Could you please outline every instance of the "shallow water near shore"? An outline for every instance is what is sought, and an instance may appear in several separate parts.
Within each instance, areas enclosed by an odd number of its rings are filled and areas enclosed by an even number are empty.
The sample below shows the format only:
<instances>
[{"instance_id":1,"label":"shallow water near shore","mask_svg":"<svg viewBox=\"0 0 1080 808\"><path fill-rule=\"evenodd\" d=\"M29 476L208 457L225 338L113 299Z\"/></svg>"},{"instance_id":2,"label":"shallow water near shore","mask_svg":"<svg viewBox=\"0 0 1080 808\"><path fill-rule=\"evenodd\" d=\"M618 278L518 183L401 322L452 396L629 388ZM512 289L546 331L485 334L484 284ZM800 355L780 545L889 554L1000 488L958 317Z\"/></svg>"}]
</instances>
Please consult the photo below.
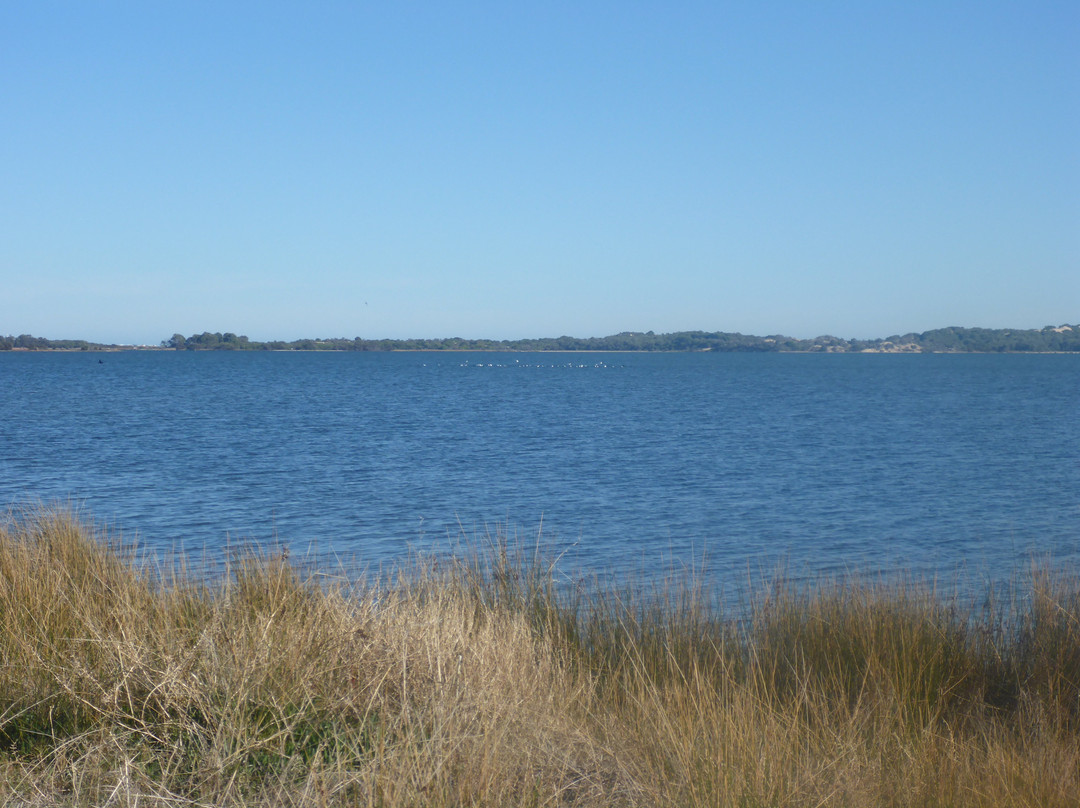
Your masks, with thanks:
<instances>
[{"instance_id":1,"label":"shallow water near shore","mask_svg":"<svg viewBox=\"0 0 1080 808\"><path fill-rule=\"evenodd\" d=\"M1068 355L922 355L326 353L0 353L0 505L66 501L155 552L183 551L197 559L243 541L315 554L316 563L378 568L416 551L442 553L502 530L560 560L561 574L571 577L597 571L652 572L666 565L694 565L711 585L731 589L773 573L782 564L792 576L891 570L950 578L961 568L980 580L1006 581L1034 558L1074 567L1080 559L1080 357Z\"/></svg>"}]
</instances>

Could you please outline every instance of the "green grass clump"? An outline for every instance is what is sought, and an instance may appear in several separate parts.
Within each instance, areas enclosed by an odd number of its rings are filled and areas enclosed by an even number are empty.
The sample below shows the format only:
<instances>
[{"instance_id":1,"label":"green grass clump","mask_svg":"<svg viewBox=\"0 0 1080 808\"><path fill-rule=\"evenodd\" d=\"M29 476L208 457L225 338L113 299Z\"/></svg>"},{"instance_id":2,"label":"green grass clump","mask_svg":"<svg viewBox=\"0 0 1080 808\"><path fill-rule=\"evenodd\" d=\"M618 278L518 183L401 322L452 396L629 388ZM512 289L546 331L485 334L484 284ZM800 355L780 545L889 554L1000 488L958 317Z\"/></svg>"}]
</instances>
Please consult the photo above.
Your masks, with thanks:
<instances>
[{"instance_id":1,"label":"green grass clump","mask_svg":"<svg viewBox=\"0 0 1080 808\"><path fill-rule=\"evenodd\" d=\"M61 509L12 514L0 526L0 803L24 805L475 806L971 806L1080 804L1080 586L1073 576L1038 574L1008 602L975 608L916 583L821 582L804 588L778 584L737 620L727 618L691 576L656 585L561 591L537 551L515 553L500 536L469 563L413 564L393 580L333 587L303 575L281 555L240 554L218 580L152 570L116 541Z\"/></svg>"}]
</instances>

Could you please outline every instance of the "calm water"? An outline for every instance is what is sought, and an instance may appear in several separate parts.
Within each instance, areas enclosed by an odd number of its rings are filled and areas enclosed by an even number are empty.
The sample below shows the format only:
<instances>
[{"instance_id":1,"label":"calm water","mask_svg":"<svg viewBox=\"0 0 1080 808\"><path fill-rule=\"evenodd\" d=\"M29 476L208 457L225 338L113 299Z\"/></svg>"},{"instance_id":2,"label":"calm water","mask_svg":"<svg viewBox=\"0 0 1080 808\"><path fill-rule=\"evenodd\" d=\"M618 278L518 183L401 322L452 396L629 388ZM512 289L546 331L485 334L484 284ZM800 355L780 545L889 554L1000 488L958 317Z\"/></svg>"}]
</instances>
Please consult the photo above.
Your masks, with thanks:
<instances>
[{"instance_id":1,"label":"calm water","mask_svg":"<svg viewBox=\"0 0 1080 808\"><path fill-rule=\"evenodd\" d=\"M705 562L712 578L725 586L752 570L772 570L781 559L792 572L893 569L951 573L960 565L1005 578L1038 554L1077 567L1080 552L1080 356L930 355L161 353L0 355L0 504L68 500L151 548L215 552L231 541L276 542L373 566L405 557L410 548L438 551L504 523L531 542L541 529L546 550L565 553L565 568L654 570L664 561Z\"/></svg>"}]
</instances>

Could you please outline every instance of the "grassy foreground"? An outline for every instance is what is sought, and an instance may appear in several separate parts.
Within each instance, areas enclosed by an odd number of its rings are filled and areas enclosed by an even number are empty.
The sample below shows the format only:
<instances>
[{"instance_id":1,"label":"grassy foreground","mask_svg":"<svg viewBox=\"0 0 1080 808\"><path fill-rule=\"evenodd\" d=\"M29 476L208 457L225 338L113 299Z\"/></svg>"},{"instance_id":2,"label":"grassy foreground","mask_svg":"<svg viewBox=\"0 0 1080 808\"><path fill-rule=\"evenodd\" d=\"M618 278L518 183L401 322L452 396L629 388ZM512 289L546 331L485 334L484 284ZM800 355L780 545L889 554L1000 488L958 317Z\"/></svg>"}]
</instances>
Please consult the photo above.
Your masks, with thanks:
<instances>
[{"instance_id":1,"label":"grassy foreground","mask_svg":"<svg viewBox=\"0 0 1080 808\"><path fill-rule=\"evenodd\" d=\"M461 806L1080 806L1080 587L1073 578L1035 579L1012 602L957 609L916 584L895 588L835 583L806 592L780 585L758 600L751 619L737 626L709 609L690 583L640 597L614 591L570 598L557 594L543 565L508 560L502 546L475 563L440 568L418 564L394 582L346 590L303 578L283 557L240 558L218 584L177 573L167 581L139 569L108 539L63 510L11 515L0 527L0 803L12 805Z\"/></svg>"}]
</instances>

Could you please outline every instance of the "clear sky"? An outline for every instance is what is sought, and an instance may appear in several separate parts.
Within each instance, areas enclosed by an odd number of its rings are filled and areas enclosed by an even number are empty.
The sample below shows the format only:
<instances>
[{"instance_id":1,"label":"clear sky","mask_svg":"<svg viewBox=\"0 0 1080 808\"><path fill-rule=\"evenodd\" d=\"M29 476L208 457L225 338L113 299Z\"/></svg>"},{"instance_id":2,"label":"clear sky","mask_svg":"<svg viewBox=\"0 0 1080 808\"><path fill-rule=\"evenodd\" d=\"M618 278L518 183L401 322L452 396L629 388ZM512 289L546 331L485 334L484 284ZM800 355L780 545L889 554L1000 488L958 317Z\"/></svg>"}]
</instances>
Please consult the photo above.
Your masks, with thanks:
<instances>
[{"instance_id":1,"label":"clear sky","mask_svg":"<svg viewBox=\"0 0 1080 808\"><path fill-rule=\"evenodd\" d=\"M153 345L177 332L230 331L253 339L598 336L624 331L711 330L868 338L951 325L1026 328L1080 322L1080 2L1060 2L575 2L165 2L0 0L0 333Z\"/></svg>"}]
</instances>

